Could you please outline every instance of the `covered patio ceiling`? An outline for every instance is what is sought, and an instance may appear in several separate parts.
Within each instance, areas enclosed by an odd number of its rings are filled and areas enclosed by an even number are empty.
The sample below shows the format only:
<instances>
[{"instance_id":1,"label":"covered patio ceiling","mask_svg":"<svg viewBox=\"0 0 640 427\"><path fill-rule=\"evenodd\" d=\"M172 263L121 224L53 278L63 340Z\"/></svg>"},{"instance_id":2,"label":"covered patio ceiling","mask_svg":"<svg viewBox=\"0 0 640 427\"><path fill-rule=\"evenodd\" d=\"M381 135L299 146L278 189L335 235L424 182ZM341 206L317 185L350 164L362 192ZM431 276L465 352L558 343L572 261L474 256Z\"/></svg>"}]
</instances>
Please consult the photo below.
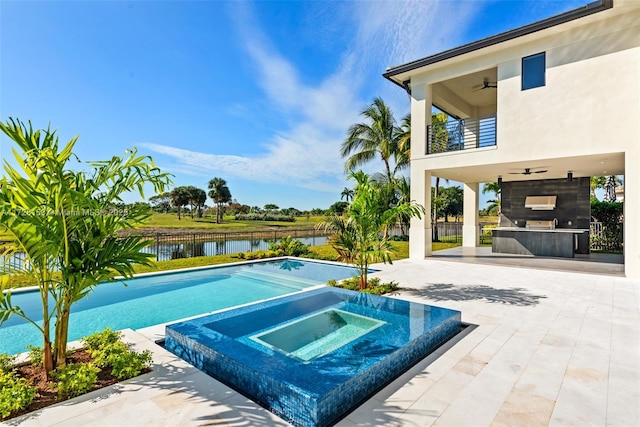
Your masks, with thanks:
<instances>
[{"instance_id":1,"label":"covered patio ceiling","mask_svg":"<svg viewBox=\"0 0 640 427\"><path fill-rule=\"evenodd\" d=\"M475 108L489 107L493 106L494 112L497 101L497 87L499 83L497 80L497 68L491 68L452 78L433 84L433 104L439 109L455 117L467 116L463 111L469 111ZM483 84L487 81L487 87Z\"/></svg>"},{"instance_id":2,"label":"covered patio ceiling","mask_svg":"<svg viewBox=\"0 0 640 427\"><path fill-rule=\"evenodd\" d=\"M567 173L571 171L574 178L595 176L624 175L624 153L607 153L603 154L558 158L542 158L537 160L519 161L504 163L491 163L475 166L461 166L448 168L430 169L432 175L449 180L461 182L495 182L500 175L504 182L517 181L567 178ZM527 167L532 173L527 175L523 174ZM539 171L547 171L540 173L535 173Z\"/></svg>"}]
</instances>

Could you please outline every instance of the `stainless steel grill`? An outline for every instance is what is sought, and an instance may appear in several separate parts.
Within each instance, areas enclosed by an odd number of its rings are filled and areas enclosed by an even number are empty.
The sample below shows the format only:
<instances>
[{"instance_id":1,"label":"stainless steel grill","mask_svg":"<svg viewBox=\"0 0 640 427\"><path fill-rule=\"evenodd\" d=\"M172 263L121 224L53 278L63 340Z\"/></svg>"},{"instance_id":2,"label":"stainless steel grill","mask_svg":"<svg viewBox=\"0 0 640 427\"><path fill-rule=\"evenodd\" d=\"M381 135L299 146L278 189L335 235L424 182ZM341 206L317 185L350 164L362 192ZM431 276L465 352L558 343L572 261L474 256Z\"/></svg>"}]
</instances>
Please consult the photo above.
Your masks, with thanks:
<instances>
[{"instance_id":1,"label":"stainless steel grill","mask_svg":"<svg viewBox=\"0 0 640 427\"><path fill-rule=\"evenodd\" d=\"M548 221L540 220L530 220L526 222L526 227L527 229L536 230L554 230L555 228L555 221L553 220Z\"/></svg>"}]
</instances>

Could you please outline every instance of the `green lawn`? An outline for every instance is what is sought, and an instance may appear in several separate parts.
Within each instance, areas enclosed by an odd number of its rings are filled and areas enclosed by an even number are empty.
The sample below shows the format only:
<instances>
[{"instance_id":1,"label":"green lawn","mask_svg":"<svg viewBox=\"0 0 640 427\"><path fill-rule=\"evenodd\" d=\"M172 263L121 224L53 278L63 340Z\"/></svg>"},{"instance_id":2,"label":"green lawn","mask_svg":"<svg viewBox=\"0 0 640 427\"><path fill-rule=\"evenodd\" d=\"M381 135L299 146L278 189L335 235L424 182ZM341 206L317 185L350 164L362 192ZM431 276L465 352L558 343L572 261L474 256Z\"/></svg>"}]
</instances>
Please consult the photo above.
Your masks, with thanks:
<instances>
[{"instance_id":1,"label":"green lawn","mask_svg":"<svg viewBox=\"0 0 640 427\"><path fill-rule=\"evenodd\" d=\"M308 229L314 228L317 223L324 220L324 216L296 217L296 222L235 220L233 216L226 216L223 223L217 224L214 217L192 218L188 215L183 215L179 221L176 214L168 213L153 213L149 220L141 229L150 228L173 228L206 229L210 231L228 232L249 231L258 231L277 228Z\"/></svg>"},{"instance_id":2,"label":"green lawn","mask_svg":"<svg viewBox=\"0 0 640 427\"><path fill-rule=\"evenodd\" d=\"M229 255L223 255L186 258L167 261L157 261L153 267L141 267L135 270L139 273L144 272L170 270L184 268L204 266L243 261L236 253ZM309 248L314 258L319 259L336 261L337 257L337 252L328 244L313 247ZM408 258L409 254L409 242L391 242L396 252L392 259L397 260ZM436 242L432 246L434 251L460 246L461 244Z\"/></svg>"},{"instance_id":3,"label":"green lawn","mask_svg":"<svg viewBox=\"0 0 640 427\"><path fill-rule=\"evenodd\" d=\"M461 246L461 243L451 242L433 242L432 245L432 251L437 251L456 247ZM407 256L408 258L408 253Z\"/></svg>"}]
</instances>

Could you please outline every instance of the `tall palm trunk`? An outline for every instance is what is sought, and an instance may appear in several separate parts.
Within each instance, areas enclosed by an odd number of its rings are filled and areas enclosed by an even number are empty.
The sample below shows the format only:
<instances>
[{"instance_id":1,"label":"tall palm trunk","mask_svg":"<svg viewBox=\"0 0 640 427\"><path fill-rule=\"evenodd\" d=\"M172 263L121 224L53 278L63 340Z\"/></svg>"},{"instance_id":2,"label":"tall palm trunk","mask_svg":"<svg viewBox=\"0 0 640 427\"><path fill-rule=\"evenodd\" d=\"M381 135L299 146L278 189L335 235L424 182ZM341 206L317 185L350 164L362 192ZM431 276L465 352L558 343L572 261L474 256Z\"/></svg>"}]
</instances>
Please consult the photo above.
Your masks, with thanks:
<instances>
[{"instance_id":1,"label":"tall palm trunk","mask_svg":"<svg viewBox=\"0 0 640 427\"><path fill-rule=\"evenodd\" d=\"M68 336L68 332L70 309L71 303L69 295L65 293L60 309L57 314L55 333L55 346L54 363L56 367L65 366L66 364L66 353Z\"/></svg>"},{"instance_id":2,"label":"tall palm trunk","mask_svg":"<svg viewBox=\"0 0 640 427\"><path fill-rule=\"evenodd\" d=\"M394 180L393 181L394 176L390 168L389 161L389 160L385 158L384 161L387 174L387 181L390 186L392 184Z\"/></svg>"},{"instance_id":3,"label":"tall palm trunk","mask_svg":"<svg viewBox=\"0 0 640 427\"><path fill-rule=\"evenodd\" d=\"M368 285L368 265L364 265L361 269L360 271L360 275L359 288L361 291L366 289Z\"/></svg>"},{"instance_id":4,"label":"tall palm trunk","mask_svg":"<svg viewBox=\"0 0 640 427\"><path fill-rule=\"evenodd\" d=\"M50 373L55 367L52 352L52 348L50 336L50 319L48 306L49 296L49 287L47 279L45 279L45 283L41 290L41 299L43 303L42 307L43 309L43 366L48 378Z\"/></svg>"}]
</instances>

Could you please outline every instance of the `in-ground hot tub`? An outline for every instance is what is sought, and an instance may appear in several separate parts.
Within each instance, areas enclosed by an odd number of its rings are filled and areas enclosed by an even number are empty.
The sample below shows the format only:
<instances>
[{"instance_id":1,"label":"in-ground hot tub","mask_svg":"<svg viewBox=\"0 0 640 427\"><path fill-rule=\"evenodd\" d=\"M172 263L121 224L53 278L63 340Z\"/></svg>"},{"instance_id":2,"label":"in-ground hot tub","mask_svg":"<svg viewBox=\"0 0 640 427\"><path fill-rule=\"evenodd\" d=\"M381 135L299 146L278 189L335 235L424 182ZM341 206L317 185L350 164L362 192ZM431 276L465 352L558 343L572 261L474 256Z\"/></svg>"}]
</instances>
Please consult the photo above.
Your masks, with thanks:
<instances>
[{"instance_id":1,"label":"in-ground hot tub","mask_svg":"<svg viewBox=\"0 0 640 427\"><path fill-rule=\"evenodd\" d=\"M167 326L165 347L215 378L231 386L296 426L325 426L333 424L366 399L462 330L461 312L442 308L334 288L322 288L199 318Z\"/></svg>"}]
</instances>

